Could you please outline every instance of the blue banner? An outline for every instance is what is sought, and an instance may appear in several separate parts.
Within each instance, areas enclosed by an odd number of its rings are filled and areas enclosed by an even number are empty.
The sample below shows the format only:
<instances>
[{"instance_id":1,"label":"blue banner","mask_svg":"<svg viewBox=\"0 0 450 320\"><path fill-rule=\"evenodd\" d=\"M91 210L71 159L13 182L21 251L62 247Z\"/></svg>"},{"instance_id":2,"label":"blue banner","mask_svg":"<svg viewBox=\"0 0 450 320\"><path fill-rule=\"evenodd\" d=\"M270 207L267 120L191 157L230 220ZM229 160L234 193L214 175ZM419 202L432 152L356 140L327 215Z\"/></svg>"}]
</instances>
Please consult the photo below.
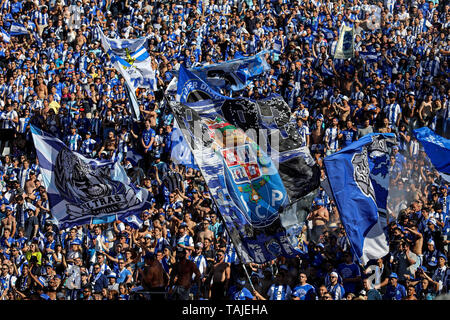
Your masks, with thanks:
<instances>
[{"instance_id":1,"label":"blue banner","mask_svg":"<svg viewBox=\"0 0 450 320\"><path fill-rule=\"evenodd\" d=\"M422 145L425 151L431 162L441 175L446 181L450 182L450 140L443 137L437 134L433 131L427 127L423 127L413 131L416 138Z\"/></svg>"},{"instance_id":2,"label":"blue banner","mask_svg":"<svg viewBox=\"0 0 450 320\"><path fill-rule=\"evenodd\" d=\"M339 211L340 217L355 255L364 265L368 260L380 258L388 253L388 244L379 217L379 212L386 212L386 208L389 185L389 177L390 149L395 143L395 134L369 134L334 154L325 157L324 163L331 191Z\"/></svg>"},{"instance_id":3,"label":"blue banner","mask_svg":"<svg viewBox=\"0 0 450 320\"><path fill-rule=\"evenodd\" d=\"M270 66L265 59L265 54L270 54L270 51L266 50L249 57L241 57L231 60L225 62L192 68L191 71L204 81L210 86L218 88L224 88L228 90L236 91L243 90L249 83L251 79L261 74L270 70Z\"/></svg>"},{"instance_id":4,"label":"blue banner","mask_svg":"<svg viewBox=\"0 0 450 320\"><path fill-rule=\"evenodd\" d=\"M139 214L143 210L150 206L148 190L142 188L138 188L131 182L124 169L118 162L97 160L88 158L76 152L71 151L64 143L55 137L31 125L32 135L40 165L44 185L47 191L52 215L58 223L60 228L64 228L91 223L104 223L127 217L131 214Z\"/></svg>"},{"instance_id":5,"label":"blue banner","mask_svg":"<svg viewBox=\"0 0 450 320\"><path fill-rule=\"evenodd\" d=\"M270 157L251 139L240 129L232 125L218 114L215 118L200 117L196 111L182 104L172 106L177 121L184 136L192 138L187 141L197 163L208 186L211 195L216 203L230 233L232 239L243 260L248 262L263 263L274 259L281 255L294 258L298 253L289 241L289 236L282 224L280 213L284 207L289 204L289 197L282 180Z\"/></svg>"}]
</instances>

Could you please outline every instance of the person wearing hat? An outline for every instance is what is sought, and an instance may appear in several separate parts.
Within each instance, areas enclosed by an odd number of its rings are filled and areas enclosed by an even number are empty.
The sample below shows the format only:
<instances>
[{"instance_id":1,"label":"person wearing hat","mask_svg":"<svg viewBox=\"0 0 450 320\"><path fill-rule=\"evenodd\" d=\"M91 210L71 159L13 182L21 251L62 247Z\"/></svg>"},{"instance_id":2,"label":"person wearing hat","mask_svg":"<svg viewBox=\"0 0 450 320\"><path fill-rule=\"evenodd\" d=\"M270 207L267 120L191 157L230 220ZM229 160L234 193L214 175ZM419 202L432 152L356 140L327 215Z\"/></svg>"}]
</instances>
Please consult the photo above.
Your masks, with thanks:
<instances>
[{"instance_id":1,"label":"person wearing hat","mask_svg":"<svg viewBox=\"0 0 450 320\"><path fill-rule=\"evenodd\" d=\"M177 248L182 248L188 250L185 252L189 255L187 257L188 259L192 251L194 251L194 242L192 237L188 234L187 229L187 225L184 221L179 225L178 229L177 244Z\"/></svg>"},{"instance_id":2,"label":"person wearing hat","mask_svg":"<svg viewBox=\"0 0 450 320\"><path fill-rule=\"evenodd\" d=\"M85 155L89 156L93 156L94 155L93 153L95 149L97 144L96 140L92 139L91 136L91 132L89 131L88 130L85 134L85 138L81 144L80 152Z\"/></svg>"},{"instance_id":3,"label":"person wearing hat","mask_svg":"<svg viewBox=\"0 0 450 320\"><path fill-rule=\"evenodd\" d=\"M31 239L35 237L38 235L39 227L39 220L37 216L38 214L34 208L29 207L25 210L28 214L28 218L26 219L24 227L25 231L25 236L27 239Z\"/></svg>"},{"instance_id":4,"label":"person wearing hat","mask_svg":"<svg viewBox=\"0 0 450 320\"><path fill-rule=\"evenodd\" d=\"M311 236L310 240L316 243L318 242L320 237L326 229L326 225L329 220L329 214L328 210L324 205L323 200L318 198L315 202L315 207L308 216L307 220L312 222Z\"/></svg>"},{"instance_id":5,"label":"person wearing hat","mask_svg":"<svg viewBox=\"0 0 450 320\"><path fill-rule=\"evenodd\" d=\"M119 290L119 285L117 282L117 277L116 273L112 272L107 275L107 278L109 282L108 287L107 286L108 291L110 291L114 290L118 292Z\"/></svg>"},{"instance_id":6,"label":"person wearing hat","mask_svg":"<svg viewBox=\"0 0 450 320\"><path fill-rule=\"evenodd\" d=\"M434 272L434 271L437 267L438 261L438 257L440 253L435 247L435 243L433 239L429 239L427 243L427 247L423 255L423 264L430 272Z\"/></svg>"},{"instance_id":7,"label":"person wearing hat","mask_svg":"<svg viewBox=\"0 0 450 320\"><path fill-rule=\"evenodd\" d=\"M438 256L438 265L431 278L430 281L437 289L437 294L449 293L450 289L450 270L447 265L447 257L444 253L440 253Z\"/></svg>"},{"instance_id":8,"label":"person wearing hat","mask_svg":"<svg viewBox=\"0 0 450 320\"><path fill-rule=\"evenodd\" d=\"M406 298L406 290L404 286L402 284L398 283L398 275L395 273L391 273L389 277L389 283L386 287L386 291L384 295L383 296L383 300L402 300L405 296Z\"/></svg>"},{"instance_id":9,"label":"person wearing hat","mask_svg":"<svg viewBox=\"0 0 450 320\"><path fill-rule=\"evenodd\" d=\"M337 272L334 271L330 273L329 278L330 282L327 287L328 293L332 296L333 300L341 300L344 298L345 294L345 290L343 286L339 283L339 276Z\"/></svg>"},{"instance_id":10,"label":"person wearing hat","mask_svg":"<svg viewBox=\"0 0 450 320\"><path fill-rule=\"evenodd\" d=\"M70 136L69 134L66 138L66 143L67 143L70 150L73 151L78 151L80 148L82 142L82 138L81 137L77 132L77 127L74 125L73 124L70 128Z\"/></svg>"},{"instance_id":11,"label":"person wearing hat","mask_svg":"<svg viewBox=\"0 0 450 320\"><path fill-rule=\"evenodd\" d=\"M230 295L230 299L233 300L256 300L256 297L252 295L252 293L245 287L246 283L246 279L242 277L241 277L236 280L236 285L231 288L230 289L231 294Z\"/></svg>"}]
</instances>

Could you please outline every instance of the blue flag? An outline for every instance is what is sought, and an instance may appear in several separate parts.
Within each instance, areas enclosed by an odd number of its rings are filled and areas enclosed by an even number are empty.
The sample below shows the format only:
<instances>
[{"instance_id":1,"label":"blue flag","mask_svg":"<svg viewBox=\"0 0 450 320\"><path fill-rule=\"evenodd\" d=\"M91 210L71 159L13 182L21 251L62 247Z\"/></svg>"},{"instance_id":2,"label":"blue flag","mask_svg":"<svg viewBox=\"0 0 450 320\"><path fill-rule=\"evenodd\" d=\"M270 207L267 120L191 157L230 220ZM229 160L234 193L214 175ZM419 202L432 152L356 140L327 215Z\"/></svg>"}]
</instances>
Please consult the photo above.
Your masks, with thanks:
<instances>
[{"instance_id":1,"label":"blue flag","mask_svg":"<svg viewBox=\"0 0 450 320\"><path fill-rule=\"evenodd\" d=\"M441 175L446 181L450 182L450 140L443 137L437 134L427 127L423 127L415 130L413 132L416 138L423 146L425 151L431 162Z\"/></svg>"},{"instance_id":2,"label":"blue flag","mask_svg":"<svg viewBox=\"0 0 450 320\"><path fill-rule=\"evenodd\" d=\"M7 43L11 42L10 41L10 35L2 28L0 28L0 34L2 37L2 41L6 42Z\"/></svg>"},{"instance_id":3,"label":"blue flag","mask_svg":"<svg viewBox=\"0 0 450 320\"><path fill-rule=\"evenodd\" d=\"M31 126L32 135L38 157L44 184L48 194L51 212L61 228L65 228L90 223L105 223L120 219L132 214L138 214L149 206L148 191L143 188L139 188L132 184L124 169L118 162L108 161L103 161L87 158L80 154L72 151L61 141L55 137L42 131L36 127Z\"/></svg>"},{"instance_id":4,"label":"blue flag","mask_svg":"<svg viewBox=\"0 0 450 320\"><path fill-rule=\"evenodd\" d=\"M379 212L386 212L389 183L389 177L390 149L395 143L395 134L369 134L334 154L325 157L324 162L326 172L333 197L336 202L341 219L354 253L361 263L366 264L368 260L381 258L388 253L388 245L379 216Z\"/></svg>"},{"instance_id":5,"label":"blue flag","mask_svg":"<svg viewBox=\"0 0 450 320\"><path fill-rule=\"evenodd\" d=\"M28 31L26 27L22 24L15 22L14 21L11 25L10 30L10 35L12 36L16 36L21 35L28 34Z\"/></svg>"},{"instance_id":6,"label":"blue flag","mask_svg":"<svg viewBox=\"0 0 450 320\"><path fill-rule=\"evenodd\" d=\"M270 70L270 66L265 59L264 55L270 53L267 49L255 55L247 57L242 56L225 62L192 68L191 71L212 87L220 88L224 88L228 90L236 91L243 90L249 83L252 78Z\"/></svg>"},{"instance_id":7,"label":"blue flag","mask_svg":"<svg viewBox=\"0 0 450 320\"><path fill-rule=\"evenodd\" d=\"M289 197L282 180L270 157L251 139L240 129L232 125L219 115L214 118L202 117L192 109L186 106L179 104L172 107L173 111L184 137L193 137L187 141L205 180L212 198L216 204L225 222L229 234L241 256L243 261L247 262L264 263L280 256L295 257L298 253L291 244L287 230L283 227L280 212L289 202Z\"/></svg>"}]
</instances>

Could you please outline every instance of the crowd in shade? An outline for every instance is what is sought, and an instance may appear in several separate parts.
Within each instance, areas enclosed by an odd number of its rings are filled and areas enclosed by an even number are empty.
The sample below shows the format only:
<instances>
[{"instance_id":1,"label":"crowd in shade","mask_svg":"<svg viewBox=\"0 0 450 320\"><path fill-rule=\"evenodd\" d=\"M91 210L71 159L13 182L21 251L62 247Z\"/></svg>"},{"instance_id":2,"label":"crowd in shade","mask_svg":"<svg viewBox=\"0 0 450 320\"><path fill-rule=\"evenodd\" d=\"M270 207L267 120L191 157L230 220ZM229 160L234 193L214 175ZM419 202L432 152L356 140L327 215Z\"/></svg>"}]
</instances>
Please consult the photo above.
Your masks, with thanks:
<instances>
[{"instance_id":1,"label":"crowd in shade","mask_svg":"<svg viewBox=\"0 0 450 320\"><path fill-rule=\"evenodd\" d=\"M0 111L1 136L0 206L0 300L299 300L434 300L450 291L450 272L448 268L450 184L441 178L411 131L426 125L443 137L450 138L450 36L450 5L443 0L338 0L186 0L182 1L124 0L1 0L0 5ZM168 104L163 103L164 92L182 64L185 68L228 61L237 57L253 55L265 49L270 50L265 57L271 69L252 80L244 90L222 94L259 99L275 93L281 95L291 109L291 120L297 124L300 136L324 174L323 159L371 132L394 133L398 143L391 154L390 173L391 184L386 217L390 253L363 266L355 260L335 203L321 188L312 206L299 241L303 253L295 258L280 257L265 264L242 264L199 170L173 163L171 156L174 119ZM152 207L139 214L139 226L119 220L110 223L81 225L61 230L51 213L49 201L30 131L31 124L63 140L70 149L97 159L111 159L122 153L122 164L135 184L148 190L152 196ZM129 39L147 37L158 90L137 90L141 118L134 120L124 82L101 45L96 25L111 39ZM355 57L346 60L334 59L340 28L344 24L355 29ZM16 35L12 31L19 23L29 33ZM134 162L134 155L145 155L142 161Z\"/></svg>"}]
</instances>

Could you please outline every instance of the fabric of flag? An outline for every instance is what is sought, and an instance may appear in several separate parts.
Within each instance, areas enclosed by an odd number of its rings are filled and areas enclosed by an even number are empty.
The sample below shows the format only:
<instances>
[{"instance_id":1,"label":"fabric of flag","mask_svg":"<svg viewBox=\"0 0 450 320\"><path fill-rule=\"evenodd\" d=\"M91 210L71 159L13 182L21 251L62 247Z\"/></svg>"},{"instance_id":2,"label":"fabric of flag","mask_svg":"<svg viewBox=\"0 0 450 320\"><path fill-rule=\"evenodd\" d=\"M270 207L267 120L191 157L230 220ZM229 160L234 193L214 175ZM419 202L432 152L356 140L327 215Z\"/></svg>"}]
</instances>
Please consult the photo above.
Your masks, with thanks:
<instances>
[{"instance_id":1,"label":"fabric of flag","mask_svg":"<svg viewBox=\"0 0 450 320\"><path fill-rule=\"evenodd\" d=\"M180 69L177 100L182 101L194 110L202 117L213 119L217 114L223 117L231 124L243 130L266 152L270 155L272 161L278 169L278 173L281 178L290 201L291 207L288 212L280 211L281 218L285 214L290 217L283 221L293 222L292 212L296 209L296 224L282 224L287 229L301 226L304 222L305 213L310 207L320 185L320 170L312 157L308 148L301 146L301 140L294 124L290 122L290 108L281 96L275 95L256 101L245 98L230 98L221 95L188 70ZM297 201L302 201L296 207L292 204ZM188 135L187 139L193 137Z\"/></svg>"},{"instance_id":2,"label":"fabric of flag","mask_svg":"<svg viewBox=\"0 0 450 320\"><path fill-rule=\"evenodd\" d=\"M11 42L10 41L10 35L2 28L1 27L1 31L2 41L3 41L7 43Z\"/></svg>"},{"instance_id":3,"label":"fabric of flag","mask_svg":"<svg viewBox=\"0 0 450 320\"><path fill-rule=\"evenodd\" d=\"M377 133L366 135L343 149L325 158L324 163L332 195L337 205L341 220L354 253L361 263L365 264L371 259L377 259L387 254L389 250L388 244L378 212L385 212L389 186L389 176L390 150L396 143L394 134L381 134Z\"/></svg>"},{"instance_id":4,"label":"fabric of flag","mask_svg":"<svg viewBox=\"0 0 450 320\"><path fill-rule=\"evenodd\" d=\"M12 36L16 36L21 35L28 34L28 31L26 27L22 24L15 22L13 22L10 27L10 35Z\"/></svg>"},{"instance_id":5,"label":"fabric of flag","mask_svg":"<svg viewBox=\"0 0 450 320\"><path fill-rule=\"evenodd\" d=\"M241 254L244 261L259 263L264 263L280 256L294 257L297 253L290 243L286 231L282 225L279 211L289 204L288 196L276 168L268 155L251 139L240 129L232 125L217 113L215 118L200 116L195 110L181 104L173 104L172 108L184 137L193 137L187 141L190 148L206 182L210 193L216 203L230 233L231 238Z\"/></svg>"},{"instance_id":6,"label":"fabric of flag","mask_svg":"<svg viewBox=\"0 0 450 320\"><path fill-rule=\"evenodd\" d=\"M127 158L133 166L137 166L139 163L139 161L143 159L143 156L138 153L137 151L132 148L128 150L126 156Z\"/></svg>"},{"instance_id":7,"label":"fabric of flag","mask_svg":"<svg viewBox=\"0 0 450 320\"><path fill-rule=\"evenodd\" d=\"M423 127L415 130L413 132L416 138L422 145L425 151L431 162L441 175L446 181L450 182L450 140L443 137L437 134L428 127Z\"/></svg>"},{"instance_id":8,"label":"fabric of flag","mask_svg":"<svg viewBox=\"0 0 450 320\"><path fill-rule=\"evenodd\" d=\"M203 115L216 112L216 107L222 105L224 101L228 100L233 98L222 95L192 72L185 68L181 65L179 70L176 100L188 106Z\"/></svg>"},{"instance_id":9,"label":"fabric of flag","mask_svg":"<svg viewBox=\"0 0 450 320\"><path fill-rule=\"evenodd\" d=\"M127 216L131 214L138 214L143 210L150 206L149 193L145 188L138 188L132 184L123 167L117 162L106 160L101 161L88 158L76 152L71 151L61 140L31 125L32 135L38 158L44 185L47 190L52 215L62 229L78 225L93 223L107 223Z\"/></svg>"},{"instance_id":10,"label":"fabric of flag","mask_svg":"<svg viewBox=\"0 0 450 320\"><path fill-rule=\"evenodd\" d=\"M180 129L176 120L175 119L171 137L172 145L171 155L171 159L174 163L183 165L187 167L190 167L194 169L198 169L198 167L195 163L194 157Z\"/></svg>"},{"instance_id":11,"label":"fabric of flag","mask_svg":"<svg viewBox=\"0 0 450 320\"><path fill-rule=\"evenodd\" d=\"M141 229L143 225L143 221L140 219L139 215L133 214L120 219L119 220L126 224L130 226L134 229Z\"/></svg>"},{"instance_id":12,"label":"fabric of flag","mask_svg":"<svg viewBox=\"0 0 450 320\"><path fill-rule=\"evenodd\" d=\"M152 69L151 57L146 48L147 38L131 39L115 39L107 38L103 33L100 27L98 27L100 38L104 50L109 55L112 62L116 69L120 69L123 76L125 72L128 76L129 86L132 88L146 88L154 91L158 90L158 84L156 78L156 72Z\"/></svg>"},{"instance_id":13,"label":"fabric of flag","mask_svg":"<svg viewBox=\"0 0 450 320\"><path fill-rule=\"evenodd\" d=\"M354 29L343 24L340 29L339 37L334 56L335 59L345 59L352 58L354 54Z\"/></svg>"},{"instance_id":14,"label":"fabric of flag","mask_svg":"<svg viewBox=\"0 0 450 320\"><path fill-rule=\"evenodd\" d=\"M192 72L213 88L223 88L228 90L237 91L244 89L249 83L252 78L270 70L270 67L265 59L265 55L271 52L267 50L265 50L252 56L246 57L242 57L224 62L221 63L195 67L189 70Z\"/></svg>"},{"instance_id":15,"label":"fabric of flag","mask_svg":"<svg viewBox=\"0 0 450 320\"><path fill-rule=\"evenodd\" d=\"M372 63L377 62L381 54L376 52L377 51L370 51L364 52L360 51L359 54L360 57L367 63Z\"/></svg>"}]
</instances>

